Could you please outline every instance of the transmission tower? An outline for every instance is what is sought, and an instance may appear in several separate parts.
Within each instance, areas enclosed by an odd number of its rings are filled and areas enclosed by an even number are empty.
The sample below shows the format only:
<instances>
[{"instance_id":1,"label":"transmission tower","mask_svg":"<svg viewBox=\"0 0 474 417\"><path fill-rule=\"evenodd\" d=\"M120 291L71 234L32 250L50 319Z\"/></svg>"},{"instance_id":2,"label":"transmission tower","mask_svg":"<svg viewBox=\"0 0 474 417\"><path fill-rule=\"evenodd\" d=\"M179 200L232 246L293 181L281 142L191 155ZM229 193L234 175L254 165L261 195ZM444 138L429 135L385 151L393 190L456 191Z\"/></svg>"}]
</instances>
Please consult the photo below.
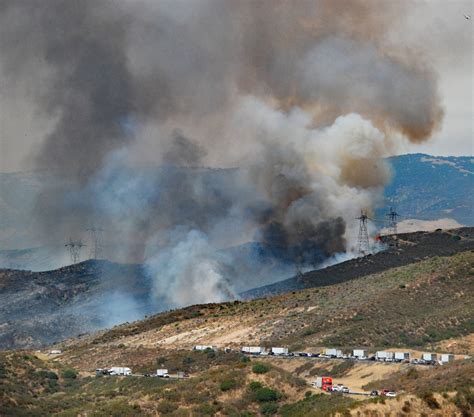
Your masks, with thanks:
<instances>
[{"instance_id":1,"label":"transmission tower","mask_svg":"<svg viewBox=\"0 0 474 417\"><path fill-rule=\"evenodd\" d=\"M364 254L368 253L370 250L369 239L367 225L369 217L362 211L360 217L356 218L359 222L358 245L358 249L359 253Z\"/></svg>"},{"instance_id":2,"label":"transmission tower","mask_svg":"<svg viewBox=\"0 0 474 417\"><path fill-rule=\"evenodd\" d=\"M71 238L67 244L64 246L69 248L71 259L72 264L75 264L79 262L80 258L80 254L81 248L85 246L82 242L81 240L77 241L73 241Z\"/></svg>"},{"instance_id":3,"label":"transmission tower","mask_svg":"<svg viewBox=\"0 0 474 417\"><path fill-rule=\"evenodd\" d=\"M391 234L396 235L397 233L397 218L400 216L391 206L389 211L386 215L388 219L388 234Z\"/></svg>"},{"instance_id":4,"label":"transmission tower","mask_svg":"<svg viewBox=\"0 0 474 417\"><path fill-rule=\"evenodd\" d=\"M89 231L91 244L90 253L90 258L93 259L100 259L102 252L102 234L104 231L104 229L97 227L93 226L85 230Z\"/></svg>"}]
</instances>

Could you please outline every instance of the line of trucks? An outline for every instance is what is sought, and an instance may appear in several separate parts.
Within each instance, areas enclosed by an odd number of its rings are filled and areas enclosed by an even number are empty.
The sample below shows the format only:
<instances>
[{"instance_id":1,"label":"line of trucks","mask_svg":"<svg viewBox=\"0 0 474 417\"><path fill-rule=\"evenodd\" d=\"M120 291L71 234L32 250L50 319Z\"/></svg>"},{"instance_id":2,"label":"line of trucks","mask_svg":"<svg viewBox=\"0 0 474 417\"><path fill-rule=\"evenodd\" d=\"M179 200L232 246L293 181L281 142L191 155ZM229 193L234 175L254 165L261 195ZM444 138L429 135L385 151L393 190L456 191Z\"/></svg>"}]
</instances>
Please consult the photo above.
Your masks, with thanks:
<instances>
[{"instance_id":1,"label":"line of trucks","mask_svg":"<svg viewBox=\"0 0 474 417\"><path fill-rule=\"evenodd\" d=\"M439 354L426 352L422 354L420 359L416 358L412 358L410 352L396 351L395 352L389 351L378 351L373 355L369 355L367 351L362 349L354 349L351 355L345 355L340 349L326 349L324 354L319 356L330 358L352 359L365 360L373 360L385 362L410 362L416 364L434 364L438 363L442 364L452 362L456 357L452 354Z\"/></svg>"},{"instance_id":2,"label":"line of trucks","mask_svg":"<svg viewBox=\"0 0 474 417\"><path fill-rule=\"evenodd\" d=\"M263 355L261 356L269 355L286 356L290 355L288 348L282 347L275 347L267 348L255 346L245 346L240 349L240 352L244 354L255 355ZM217 351L219 350L216 346L212 345L196 345L192 350L199 351ZM233 349L225 347L224 350L226 353L234 351Z\"/></svg>"},{"instance_id":3,"label":"line of trucks","mask_svg":"<svg viewBox=\"0 0 474 417\"><path fill-rule=\"evenodd\" d=\"M455 358L453 354L422 353L421 358L412 358L410 352L396 351L377 351L374 355L370 355L367 350L361 349L353 349L350 354L344 354L342 350L334 348L327 348L321 353L297 352L289 352L288 348L282 347L274 347L268 348L257 346L245 346L240 349L241 353L249 355L257 355L264 356L268 355L283 356L317 357L324 358L350 359L363 360L373 360L387 362L410 362L414 364L443 364L453 361ZM193 350L218 350L217 346L203 345L196 345ZM233 349L225 348L227 353Z\"/></svg>"},{"instance_id":4,"label":"line of trucks","mask_svg":"<svg viewBox=\"0 0 474 417\"><path fill-rule=\"evenodd\" d=\"M127 367L112 367L107 369L101 368L96 369L96 376L132 376L132 370ZM151 374L147 373L142 376L151 377L170 378L170 373L169 375L168 369L157 369L156 372ZM180 378L184 378L189 376L183 372L178 372L174 377Z\"/></svg>"}]
</instances>

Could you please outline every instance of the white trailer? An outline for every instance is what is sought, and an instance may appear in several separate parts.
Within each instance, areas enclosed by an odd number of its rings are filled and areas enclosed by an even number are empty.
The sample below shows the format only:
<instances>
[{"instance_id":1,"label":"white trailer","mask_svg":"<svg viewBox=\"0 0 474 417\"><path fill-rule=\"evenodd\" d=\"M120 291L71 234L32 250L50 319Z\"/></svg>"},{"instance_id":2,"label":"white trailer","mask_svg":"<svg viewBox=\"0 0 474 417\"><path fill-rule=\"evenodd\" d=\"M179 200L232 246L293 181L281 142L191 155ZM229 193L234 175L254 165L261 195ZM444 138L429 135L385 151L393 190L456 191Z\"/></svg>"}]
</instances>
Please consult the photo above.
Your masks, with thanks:
<instances>
[{"instance_id":1,"label":"white trailer","mask_svg":"<svg viewBox=\"0 0 474 417\"><path fill-rule=\"evenodd\" d=\"M168 378L169 378L169 376L168 369L157 369L156 374L157 377Z\"/></svg>"},{"instance_id":2,"label":"white trailer","mask_svg":"<svg viewBox=\"0 0 474 417\"><path fill-rule=\"evenodd\" d=\"M266 351L265 350L263 347L251 346L245 346L240 350L244 353L258 355Z\"/></svg>"},{"instance_id":3,"label":"white trailer","mask_svg":"<svg viewBox=\"0 0 474 417\"><path fill-rule=\"evenodd\" d=\"M440 361L443 363L447 363L453 361L454 361L455 358L453 354L441 354Z\"/></svg>"},{"instance_id":4,"label":"white trailer","mask_svg":"<svg viewBox=\"0 0 474 417\"><path fill-rule=\"evenodd\" d=\"M393 360L394 354L393 352L385 351L377 351L375 356L377 360L385 361L389 361Z\"/></svg>"},{"instance_id":5,"label":"white trailer","mask_svg":"<svg viewBox=\"0 0 474 417\"><path fill-rule=\"evenodd\" d=\"M331 348L327 348L329 349L325 349L325 355L328 356L334 357L338 357L338 358L343 356L342 350Z\"/></svg>"},{"instance_id":6,"label":"white trailer","mask_svg":"<svg viewBox=\"0 0 474 417\"><path fill-rule=\"evenodd\" d=\"M410 356L411 356L409 352L395 352L394 354L394 358L397 362L398 361L410 360Z\"/></svg>"},{"instance_id":7,"label":"white trailer","mask_svg":"<svg viewBox=\"0 0 474 417\"><path fill-rule=\"evenodd\" d=\"M273 347L272 346L271 351L274 355L288 355L288 348L280 347Z\"/></svg>"},{"instance_id":8,"label":"white trailer","mask_svg":"<svg viewBox=\"0 0 474 417\"><path fill-rule=\"evenodd\" d=\"M210 350L216 351L218 350L216 346L208 345L195 345L193 349L197 351L201 351Z\"/></svg>"},{"instance_id":9,"label":"white trailer","mask_svg":"<svg viewBox=\"0 0 474 417\"><path fill-rule=\"evenodd\" d=\"M108 370L110 376L111 375L115 375L128 376L132 374L132 372L130 368L126 367L112 367Z\"/></svg>"},{"instance_id":10,"label":"white trailer","mask_svg":"<svg viewBox=\"0 0 474 417\"><path fill-rule=\"evenodd\" d=\"M436 361L437 359L437 354L435 353L423 353L422 355L422 359L425 361Z\"/></svg>"},{"instance_id":11,"label":"white trailer","mask_svg":"<svg viewBox=\"0 0 474 417\"><path fill-rule=\"evenodd\" d=\"M368 357L368 354L366 350L360 349L354 349L353 352L353 356L359 359L364 359Z\"/></svg>"}]
</instances>

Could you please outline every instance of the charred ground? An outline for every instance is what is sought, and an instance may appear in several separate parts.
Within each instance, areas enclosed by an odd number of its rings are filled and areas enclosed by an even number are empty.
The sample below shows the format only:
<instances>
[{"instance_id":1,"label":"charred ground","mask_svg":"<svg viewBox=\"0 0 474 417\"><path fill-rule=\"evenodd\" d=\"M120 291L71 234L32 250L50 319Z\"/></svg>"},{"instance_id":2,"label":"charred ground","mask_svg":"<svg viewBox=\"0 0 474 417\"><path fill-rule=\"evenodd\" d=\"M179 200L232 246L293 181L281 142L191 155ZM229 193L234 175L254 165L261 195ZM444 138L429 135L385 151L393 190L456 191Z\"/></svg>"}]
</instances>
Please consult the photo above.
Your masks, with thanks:
<instances>
[{"instance_id":1,"label":"charred ground","mask_svg":"<svg viewBox=\"0 0 474 417\"><path fill-rule=\"evenodd\" d=\"M469 227L449 230L438 230L434 232L419 232L400 234L396 236L382 236L381 241L384 246L383 250L373 255L353 259L322 269L308 272L299 276L243 292L241 296L246 299L268 296L301 289L325 286L343 282L379 272L392 268L403 266L436 256L449 256L456 253L474 249L474 227Z\"/></svg>"}]
</instances>

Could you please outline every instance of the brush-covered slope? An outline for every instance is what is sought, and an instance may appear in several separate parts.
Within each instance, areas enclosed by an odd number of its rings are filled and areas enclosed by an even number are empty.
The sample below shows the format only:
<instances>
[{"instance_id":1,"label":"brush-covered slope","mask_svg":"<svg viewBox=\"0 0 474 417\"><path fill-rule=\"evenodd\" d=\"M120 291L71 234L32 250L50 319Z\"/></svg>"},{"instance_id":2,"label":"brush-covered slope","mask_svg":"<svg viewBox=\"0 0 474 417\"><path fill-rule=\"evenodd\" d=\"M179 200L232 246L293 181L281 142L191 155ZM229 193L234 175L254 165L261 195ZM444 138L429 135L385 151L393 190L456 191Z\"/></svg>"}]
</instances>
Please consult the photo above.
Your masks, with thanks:
<instances>
[{"instance_id":1,"label":"brush-covered slope","mask_svg":"<svg viewBox=\"0 0 474 417\"><path fill-rule=\"evenodd\" d=\"M359 258L352 259L323 269L308 272L295 277L243 292L241 296L245 299L268 296L301 289L331 285L392 268L409 264L435 256L447 256L460 252L474 249L474 228L469 227L449 230L439 230L432 232L419 232L400 234L396 236L385 236L380 239L384 249L375 254Z\"/></svg>"}]
</instances>

